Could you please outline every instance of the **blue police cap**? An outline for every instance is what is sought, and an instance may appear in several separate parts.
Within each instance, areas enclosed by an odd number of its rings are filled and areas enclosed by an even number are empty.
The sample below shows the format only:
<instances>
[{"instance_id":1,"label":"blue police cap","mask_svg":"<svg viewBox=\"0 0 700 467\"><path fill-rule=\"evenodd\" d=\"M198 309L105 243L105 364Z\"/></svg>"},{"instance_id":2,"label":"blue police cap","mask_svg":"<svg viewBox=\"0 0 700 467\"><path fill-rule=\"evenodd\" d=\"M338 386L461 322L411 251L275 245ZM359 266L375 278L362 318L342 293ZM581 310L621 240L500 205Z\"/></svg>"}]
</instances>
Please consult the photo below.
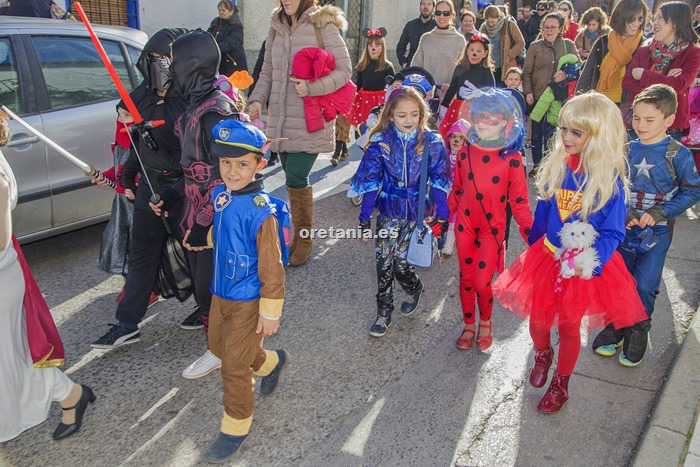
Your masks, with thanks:
<instances>
[{"instance_id":1,"label":"blue police cap","mask_svg":"<svg viewBox=\"0 0 700 467\"><path fill-rule=\"evenodd\" d=\"M250 153L264 154L264 149L267 139L263 132L250 123L228 118L221 121L214 126L212 130L212 134L214 138L214 142L211 149L212 156L221 157L229 157L234 158L243 156Z\"/></svg>"}]
</instances>

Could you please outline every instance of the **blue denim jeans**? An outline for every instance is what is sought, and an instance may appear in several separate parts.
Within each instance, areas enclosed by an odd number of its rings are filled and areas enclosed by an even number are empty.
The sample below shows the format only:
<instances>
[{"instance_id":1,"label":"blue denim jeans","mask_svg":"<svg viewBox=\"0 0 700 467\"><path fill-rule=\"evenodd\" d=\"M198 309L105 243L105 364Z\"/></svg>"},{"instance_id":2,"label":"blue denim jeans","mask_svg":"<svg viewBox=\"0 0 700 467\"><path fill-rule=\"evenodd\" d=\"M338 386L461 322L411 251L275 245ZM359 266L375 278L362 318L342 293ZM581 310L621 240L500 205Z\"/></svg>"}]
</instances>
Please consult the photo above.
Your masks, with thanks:
<instances>
[{"instance_id":1,"label":"blue denim jeans","mask_svg":"<svg viewBox=\"0 0 700 467\"><path fill-rule=\"evenodd\" d=\"M627 268L637 282L637 290L648 317L651 318L654 309L656 297L659 292L662 272L668 250L671 243L671 235L672 229L667 225L656 225L653 229L658 238L658 243L651 249L643 253L636 253L628 251L622 248L617 248L624 260Z\"/></svg>"},{"instance_id":2,"label":"blue denim jeans","mask_svg":"<svg viewBox=\"0 0 700 467\"><path fill-rule=\"evenodd\" d=\"M539 122L532 121L532 131L531 138L533 147L532 148L532 153L533 165L539 165L543 156L543 152L547 149L548 142L556 130L556 128L547 122L545 117Z\"/></svg>"}]
</instances>

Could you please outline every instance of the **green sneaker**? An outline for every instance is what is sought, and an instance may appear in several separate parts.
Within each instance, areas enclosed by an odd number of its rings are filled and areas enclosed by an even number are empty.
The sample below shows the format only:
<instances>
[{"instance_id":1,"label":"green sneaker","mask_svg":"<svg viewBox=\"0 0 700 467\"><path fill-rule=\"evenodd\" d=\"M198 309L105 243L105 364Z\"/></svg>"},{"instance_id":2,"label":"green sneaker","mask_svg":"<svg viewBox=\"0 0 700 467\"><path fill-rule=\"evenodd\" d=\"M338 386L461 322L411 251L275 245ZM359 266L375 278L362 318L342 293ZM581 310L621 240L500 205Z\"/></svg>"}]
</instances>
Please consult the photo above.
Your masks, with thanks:
<instances>
[{"instance_id":1,"label":"green sneaker","mask_svg":"<svg viewBox=\"0 0 700 467\"><path fill-rule=\"evenodd\" d=\"M620 364L626 367L635 367L641 363L641 360L634 362L628 359L625 354L623 350L619 356L619 360Z\"/></svg>"},{"instance_id":2,"label":"green sneaker","mask_svg":"<svg viewBox=\"0 0 700 467\"><path fill-rule=\"evenodd\" d=\"M622 341L611 344L603 345L596 348L594 350L598 355L609 357L614 356L618 348L622 345Z\"/></svg>"}]
</instances>

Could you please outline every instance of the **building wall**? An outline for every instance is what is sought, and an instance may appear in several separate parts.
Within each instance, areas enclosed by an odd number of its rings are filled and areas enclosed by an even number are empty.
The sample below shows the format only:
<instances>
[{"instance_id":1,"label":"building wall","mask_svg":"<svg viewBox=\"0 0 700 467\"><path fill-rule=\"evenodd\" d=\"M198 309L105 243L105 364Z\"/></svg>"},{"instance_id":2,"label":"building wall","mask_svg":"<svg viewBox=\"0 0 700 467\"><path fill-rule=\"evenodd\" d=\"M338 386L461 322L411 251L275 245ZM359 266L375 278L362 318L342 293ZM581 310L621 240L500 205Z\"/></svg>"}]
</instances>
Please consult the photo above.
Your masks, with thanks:
<instances>
[{"instance_id":1,"label":"building wall","mask_svg":"<svg viewBox=\"0 0 700 467\"><path fill-rule=\"evenodd\" d=\"M350 18L351 28L371 28L384 27L388 30L387 48L390 58L396 66L397 61L395 51L400 36L406 22L419 16L419 0L347 0ZM164 27L181 27L193 29L198 28L207 29L212 19L216 18L218 0L172 0L167 3L168 7L164 7L162 0L139 0L141 29L150 35ZM278 4L278 0L238 0L239 9L245 32L245 47L248 58L249 71L252 71L259 50L268 33L271 12ZM357 29L348 33L348 42L353 50L356 46ZM336 0L335 4L342 8L345 1ZM361 10L361 15L354 15L354 10ZM364 47L364 40L360 40L360 47Z\"/></svg>"}]
</instances>

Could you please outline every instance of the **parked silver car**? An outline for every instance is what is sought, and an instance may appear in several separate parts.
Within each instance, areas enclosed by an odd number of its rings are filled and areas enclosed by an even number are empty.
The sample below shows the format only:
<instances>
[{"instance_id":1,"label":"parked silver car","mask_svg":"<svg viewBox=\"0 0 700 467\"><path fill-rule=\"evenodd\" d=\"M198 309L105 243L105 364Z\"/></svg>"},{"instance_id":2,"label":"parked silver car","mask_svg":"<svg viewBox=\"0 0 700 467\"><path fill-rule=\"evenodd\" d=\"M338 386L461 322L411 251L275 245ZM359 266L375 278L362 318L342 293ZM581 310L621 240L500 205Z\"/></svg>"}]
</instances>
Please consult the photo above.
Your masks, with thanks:
<instances>
[{"instance_id":1,"label":"parked silver car","mask_svg":"<svg viewBox=\"0 0 700 467\"><path fill-rule=\"evenodd\" d=\"M78 22L2 16L0 20L0 101L38 130L85 162L94 164L98 169L111 167L113 160L109 144L114 141L116 118L115 106L119 98L116 88L100 59L84 25ZM1 149L15 173L19 188L19 203L13 214L14 231L20 240L25 242L61 233L103 221L108 218L114 193L104 187L93 186L83 172L13 120L10 125L13 135L7 146ZM143 79L135 66L147 37L142 31L128 28L95 26L95 30L126 88L130 91Z\"/></svg>"}]
</instances>

